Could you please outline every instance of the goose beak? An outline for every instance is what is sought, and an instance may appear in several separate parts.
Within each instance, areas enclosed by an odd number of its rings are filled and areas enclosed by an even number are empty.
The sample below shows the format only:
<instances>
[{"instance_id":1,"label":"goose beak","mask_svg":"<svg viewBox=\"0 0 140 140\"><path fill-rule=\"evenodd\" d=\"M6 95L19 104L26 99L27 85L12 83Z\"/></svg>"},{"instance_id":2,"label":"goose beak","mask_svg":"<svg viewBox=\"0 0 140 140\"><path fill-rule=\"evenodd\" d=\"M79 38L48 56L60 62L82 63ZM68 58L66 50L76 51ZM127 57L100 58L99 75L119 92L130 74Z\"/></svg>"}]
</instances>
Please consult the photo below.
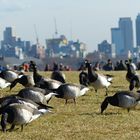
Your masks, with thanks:
<instances>
[{"instance_id":1,"label":"goose beak","mask_svg":"<svg viewBox=\"0 0 140 140\"><path fill-rule=\"evenodd\" d=\"M60 94L54 93L55 97L56 96Z\"/></svg>"},{"instance_id":2,"label":"goose beak","mask_svg":"<svg viewBox=\"0 0 140 140\"><path fill-rule=\"evenodd\" d=\"M55 109L51 106L46 105L47 108Z\"/></svg>"}]
</instances>

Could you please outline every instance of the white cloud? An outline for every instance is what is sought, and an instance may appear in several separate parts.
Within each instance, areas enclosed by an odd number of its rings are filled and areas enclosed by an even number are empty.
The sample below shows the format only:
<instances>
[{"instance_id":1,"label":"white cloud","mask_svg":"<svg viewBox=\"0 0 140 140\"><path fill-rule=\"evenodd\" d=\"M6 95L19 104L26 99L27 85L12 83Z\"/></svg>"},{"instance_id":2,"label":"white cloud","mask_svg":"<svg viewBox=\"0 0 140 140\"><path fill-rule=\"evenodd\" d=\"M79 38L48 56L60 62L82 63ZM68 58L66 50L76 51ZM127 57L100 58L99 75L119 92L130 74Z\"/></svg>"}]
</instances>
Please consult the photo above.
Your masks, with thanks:
<instances>
[{"instance_id":1,"label":"white cloud","mask_svg":"<svg viewBox=\"0 0 140 140\"><path fill-rule=\"evenodd\" d=\"M29 7L29 6L25 1L17 0L0 0L0 12L10 12L21 11Z\"/></svg>"}]
</instances>

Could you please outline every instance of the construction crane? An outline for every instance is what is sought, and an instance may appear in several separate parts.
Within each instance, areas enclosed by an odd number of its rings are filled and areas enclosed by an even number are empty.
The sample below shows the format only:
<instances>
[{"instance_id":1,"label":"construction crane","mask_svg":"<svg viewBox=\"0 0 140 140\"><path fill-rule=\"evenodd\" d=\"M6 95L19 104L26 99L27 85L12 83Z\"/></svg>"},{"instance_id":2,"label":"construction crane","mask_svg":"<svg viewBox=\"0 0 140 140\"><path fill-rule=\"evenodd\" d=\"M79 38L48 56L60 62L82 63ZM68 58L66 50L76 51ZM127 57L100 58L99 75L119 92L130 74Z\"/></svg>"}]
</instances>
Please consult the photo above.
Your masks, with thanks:
<instances>
[{"instance_id":1,"label":"construction crane","mask_svg":"<svg viewBox=\"0 0 140 140\"><path fill-rule=\"evenodd\" d=\"M54 18L55 31L55 37L57 37L58 33L57 29L56 18Z\"/></svg>"},{"instance_id":2,"label":"construction crane","mask_svg":"<svg viewBox=\"0 0 140 140\"><path fill-rule=\"evenodd\" d=\"M43 46L39 43L39 40L36 28L36 25L34 25L34 29L36 37L36 57L39 58L45 58L45 50Z\"/></svg>"},{"instance_id":3,"label":"construction crane","mask_svg":"<svg viewBox=\"0 0 140 140\"><path fill-rule=\"evenodd\" d=\"M39 58L40 58L40 47L39 40L36 28L36 25L34 23L34 29L36 37L36 57Z\"/></svg>"},{"instance_id":4,"label":"construction crane","mask_svg":"<svg viewBox=\"0 0 140 140\"><path fill-rule=\"evenodd\" d=\"M38 48L39 46L39 40L36 28L36 25L34 23L34 29L36 37L36 42Z\"/></svg>"}]
</instances>

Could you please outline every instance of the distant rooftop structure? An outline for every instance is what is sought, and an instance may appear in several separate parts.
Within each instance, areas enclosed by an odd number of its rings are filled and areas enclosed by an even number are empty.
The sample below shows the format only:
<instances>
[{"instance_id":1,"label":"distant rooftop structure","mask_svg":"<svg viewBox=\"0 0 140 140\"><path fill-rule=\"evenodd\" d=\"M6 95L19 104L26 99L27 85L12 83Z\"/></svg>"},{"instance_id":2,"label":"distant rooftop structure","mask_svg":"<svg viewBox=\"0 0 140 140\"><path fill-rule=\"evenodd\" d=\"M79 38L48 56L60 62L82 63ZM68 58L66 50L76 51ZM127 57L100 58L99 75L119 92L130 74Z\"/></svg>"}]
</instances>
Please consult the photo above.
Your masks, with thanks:
<instances>
[{"instance_id":1,"label":"distant rooftop structure","mask_svg":"<svg viewBox=\"0 0 140 140\"><path fill-rule=\"evenodd\" d=\"M115 58L116 57L115 50L115 45L113 44L108 43L107 40L103 40L99 45L98 43L98 50L101 54L102 56L102 54L105 55L106 55L111 58Z\"/></svg>"},{"instance_id":2,"label":"distant rooftop structure","mask_svg":"<svg viewBox=\"0 0 140 140\"><path fill-rule=\"evenodd\" d=\"M66 56L71 57L75 57L79 58L80 57L84 58L86 55L86 44L82 42L79 42L79 40L75 41L68 41L66 37L63 35L59 36L61 37L56 38L46 39L46 41L47 53L49 57L59 57L57 56L62 57Z\"/></svg>"}]
</instances>

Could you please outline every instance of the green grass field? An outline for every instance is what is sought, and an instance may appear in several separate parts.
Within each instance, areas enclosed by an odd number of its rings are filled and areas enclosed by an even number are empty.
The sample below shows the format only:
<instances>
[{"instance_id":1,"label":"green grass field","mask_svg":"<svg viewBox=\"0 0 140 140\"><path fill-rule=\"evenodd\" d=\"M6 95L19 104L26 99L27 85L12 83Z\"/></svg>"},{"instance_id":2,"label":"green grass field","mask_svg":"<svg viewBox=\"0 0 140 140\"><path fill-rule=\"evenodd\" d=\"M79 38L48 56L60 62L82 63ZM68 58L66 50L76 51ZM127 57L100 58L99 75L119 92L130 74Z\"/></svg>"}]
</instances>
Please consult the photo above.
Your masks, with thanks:
<instances>
[{"instance_id":1,"label":"green grass field","mask_svg":"<svg viewBox=\"0 0 140 140\"><path fill-rule=\"evenodd\" d=\"M65 100L56 98L54 97L48 104L54 107L53 112L45 115L32 122L26 126L24 128L22 132L18 129L21 126L16 126L17 129L12 132L3 133L0 126L0 140L119 140L138 140L140 137L140 124L139 126L140 120L140 106L138 105L134 110L130 110L129 114L126 110L121 108L115 107L109 105L102 116L100 113L100 106L105 97L105 89L101 89L103 90L98 90L97 97L94 90L91 90L84 96L77 98L76 105L73 102L73 100L69 100L67 105L65 105ZM111 73L114 77L112 85L109 88L109 95L113 95L116 91L123 90L128 90L128 83L125 78L126 72L116 71L111 72L103 72L106 73ZM67 82L79 83L79 72L65 72ZM0 90L0 96L2 97L11 94L16 94L19 90L23 88L21 85L17 85L15 89L14 87L10 93L8 88ZM46 76L44 77L50 76L50 72L39 72L40 74ZM7 128L11 127L8 124Z\"/></svg>"}]
</instances>

